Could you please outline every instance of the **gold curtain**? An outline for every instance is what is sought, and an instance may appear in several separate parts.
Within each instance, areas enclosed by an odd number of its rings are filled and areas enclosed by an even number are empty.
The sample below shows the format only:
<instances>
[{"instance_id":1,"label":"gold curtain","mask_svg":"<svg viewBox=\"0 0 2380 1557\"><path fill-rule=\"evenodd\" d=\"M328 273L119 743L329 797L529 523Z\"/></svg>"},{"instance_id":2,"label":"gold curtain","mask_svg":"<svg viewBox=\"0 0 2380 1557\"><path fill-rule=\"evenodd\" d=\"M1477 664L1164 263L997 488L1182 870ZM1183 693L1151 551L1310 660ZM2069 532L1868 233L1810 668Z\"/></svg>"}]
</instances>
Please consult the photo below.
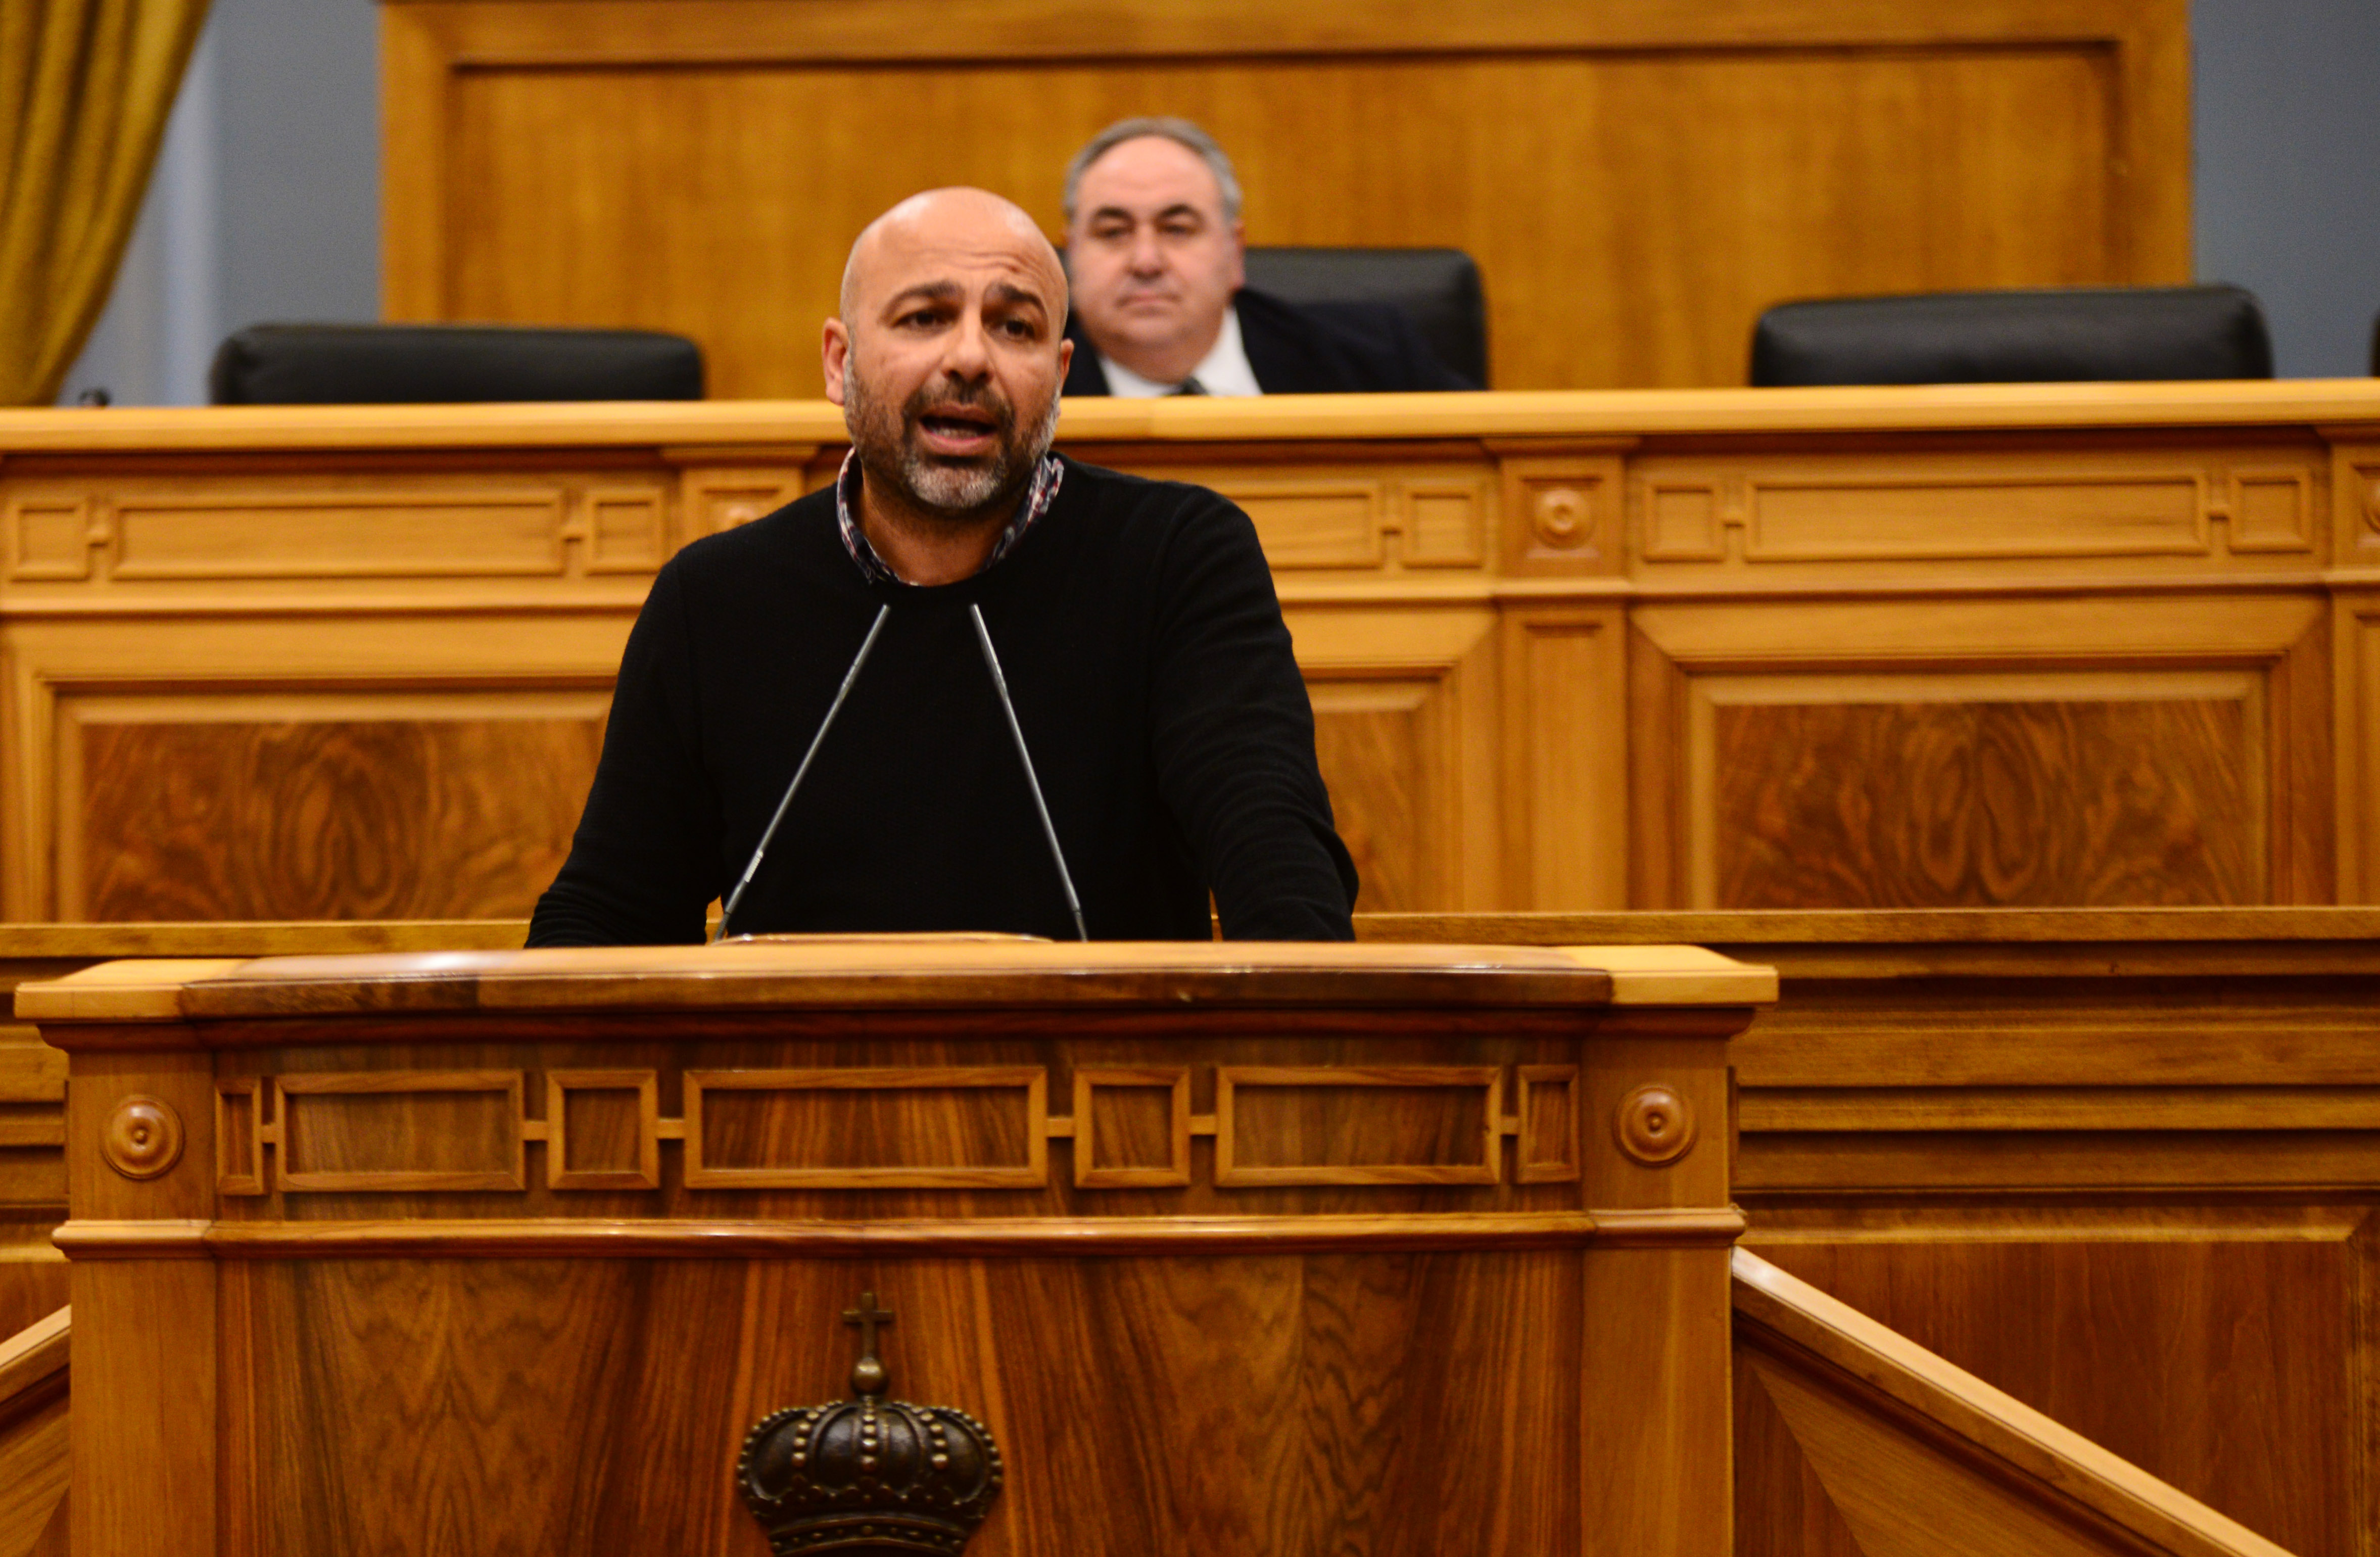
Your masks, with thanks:
<instances>
[{"instance_id":1,"label":"gold curtain","mask_svg":"<svg viewBox=\"0 0 2380 1557\"><path fill-rule=\"evenodd\" d=\"M50 405L104 305L138 213L169 112L205 15L207 0L0 0L0 404Z\"/></svg>"}]
</instances>

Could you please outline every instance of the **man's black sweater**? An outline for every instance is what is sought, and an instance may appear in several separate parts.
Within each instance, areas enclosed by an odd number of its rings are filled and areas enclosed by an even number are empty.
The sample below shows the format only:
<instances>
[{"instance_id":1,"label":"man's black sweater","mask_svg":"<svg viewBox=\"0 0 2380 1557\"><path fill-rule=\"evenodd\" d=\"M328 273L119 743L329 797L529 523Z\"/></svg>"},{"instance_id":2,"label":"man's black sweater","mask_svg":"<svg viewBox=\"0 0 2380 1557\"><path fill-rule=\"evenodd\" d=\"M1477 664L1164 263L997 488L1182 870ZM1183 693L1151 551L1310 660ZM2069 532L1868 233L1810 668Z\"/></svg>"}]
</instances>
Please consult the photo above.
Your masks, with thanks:
<instances>
[{"instance_id":1,"label":"man's black sweater","mask_svg":"<svg viewBox=\"0 0 2380 1557\"><path fill-rule=\"evenodd\" d=\"M1069 462L1055 502L999 562L966 581L932 588L868 582L840 537L831 489L735 530L693 542L662 568L628 640L596 778L568 860L536 908L529 945L662 943L699 941L705 906L737 879L880 604L892 613L736 915L731 931L992 931L1074 938L1062 888L966 607L980 604L1091 931L1098 939L1207 939L1210 889L1226 935L1237 939L1349 939L1356 880L1316 765L1311 709L1253 526L1238 509L1203 488L1148 481Z\"/></svg>"}]
</instances>

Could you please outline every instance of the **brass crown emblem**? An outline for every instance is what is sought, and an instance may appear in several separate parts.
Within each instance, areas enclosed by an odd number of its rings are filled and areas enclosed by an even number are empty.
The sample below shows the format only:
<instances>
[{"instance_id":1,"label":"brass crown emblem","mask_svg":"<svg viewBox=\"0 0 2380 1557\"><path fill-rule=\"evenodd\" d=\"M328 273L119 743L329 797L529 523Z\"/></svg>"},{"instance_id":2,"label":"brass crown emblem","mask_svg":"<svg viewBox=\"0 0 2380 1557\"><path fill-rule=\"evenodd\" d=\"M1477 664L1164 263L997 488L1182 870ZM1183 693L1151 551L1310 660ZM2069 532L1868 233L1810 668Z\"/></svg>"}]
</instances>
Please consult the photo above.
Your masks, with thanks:
<instances>
[{"instance_id":1,"label":"brass crown emblem","mask_svg":"<svg viewBox=\"0 0 2380 1557\"><path fill-rule=\"evenodd\" d=\"M990 1429L960 1410L885 1400L890 1376L877 1355L877 1332L892 1315L878 1308L871 1291L843 1320L861 1330L861 1354L851 1373L853 1398L820 1405L782 1409L760 1420L747 1437L736 1466L736 1487L780 1557L796 1553L958 1553L990 1512L1002 1482L1001 1457Z\"/></svg>"}]
</instances>

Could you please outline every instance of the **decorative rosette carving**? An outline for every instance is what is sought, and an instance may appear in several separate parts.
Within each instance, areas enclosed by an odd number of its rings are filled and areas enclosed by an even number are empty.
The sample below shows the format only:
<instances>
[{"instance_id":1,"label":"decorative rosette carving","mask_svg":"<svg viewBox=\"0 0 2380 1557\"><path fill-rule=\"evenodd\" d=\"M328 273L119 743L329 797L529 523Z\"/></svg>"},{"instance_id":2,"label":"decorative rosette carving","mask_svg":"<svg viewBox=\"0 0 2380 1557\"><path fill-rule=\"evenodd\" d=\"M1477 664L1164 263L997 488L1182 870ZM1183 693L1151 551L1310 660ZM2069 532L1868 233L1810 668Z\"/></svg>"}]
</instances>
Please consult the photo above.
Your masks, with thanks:
<instances>
[{"instance_id":1,"label":"decorative rosette carving","mask_svg":"<svg viewBox=\"0 0 2380 1557\"><path fill-rule=\"evenodd\" d=\"M862 1329L862 1353L852 1371L853 1399L778 1411L759 1421L747 1437L735 1471L737 1489L781 1557L797 1553L958 1553L987 1516L1001 1490L1003 1470L990 1430L959 1409L884 1400L890 1376L877 1355L876 1331L892 1320L868 1292L844 1320Z\"/></svg>"},{"instance_id":2,"label":"decorative rosette carving","mask_svg":"<svg viewBox=\"0 0 2380 1557\"><path fill-rule=\"evenodd\" d=\"M1663 1166L1681 1159L1694 1146L1697 1129L1693 1111L1683 1097L1671 1087L1656 1083L1636 1087L1622 1098L1615 1115L1615 1133L1621 1150L1632 1159L1650 1166Z\"/></svg>"},{"instance_id":3,"label":"decorative rosette carving","mask_svg":"<svg viewBox=\"0 0 2380 1557\"><path fill-rule=\"evenodd\" d=\"M156 1177L172 1169L182 1154L185 1132L179 1114L164 1101L142 1094L124 1098L108 1115L103 1128L102 1153L114 1170L128 1179L142 1180Z\"/></svg>"}]
</instances>

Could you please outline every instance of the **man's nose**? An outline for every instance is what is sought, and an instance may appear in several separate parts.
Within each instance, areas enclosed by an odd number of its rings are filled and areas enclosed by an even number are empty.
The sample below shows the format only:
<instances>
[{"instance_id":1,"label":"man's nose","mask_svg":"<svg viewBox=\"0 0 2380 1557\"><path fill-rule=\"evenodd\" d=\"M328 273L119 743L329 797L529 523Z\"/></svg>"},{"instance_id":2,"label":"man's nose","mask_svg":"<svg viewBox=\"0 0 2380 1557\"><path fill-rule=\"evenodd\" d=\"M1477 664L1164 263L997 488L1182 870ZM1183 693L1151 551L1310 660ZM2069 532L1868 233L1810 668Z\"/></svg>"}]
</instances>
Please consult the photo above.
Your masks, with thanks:
<instances>
[{"instance_id":1,"label":"man's nose","mask_svg":"<svg viewBox=\"0 0 2380 1557\"><path fill-rule=\"evenodd\" d=\"M1158 237L1153 229L1144 229L1135 235L1129 255L1129 262L1133 274L1140 275L1154 275L1163 269L1163 256Z\"/></svg>"},{"instance_id":2,"label":"man's nose","mask_svg":"<svg viewBox=\"0 0 2380 1557\"><path fill-rule=\"evenodd\" d=\"M963 380L979 380L989 375L991 362L989 331L980 316L970 314L962 318L951 335L943 366L946 371Z\"/></svg>"}]
</instances>

